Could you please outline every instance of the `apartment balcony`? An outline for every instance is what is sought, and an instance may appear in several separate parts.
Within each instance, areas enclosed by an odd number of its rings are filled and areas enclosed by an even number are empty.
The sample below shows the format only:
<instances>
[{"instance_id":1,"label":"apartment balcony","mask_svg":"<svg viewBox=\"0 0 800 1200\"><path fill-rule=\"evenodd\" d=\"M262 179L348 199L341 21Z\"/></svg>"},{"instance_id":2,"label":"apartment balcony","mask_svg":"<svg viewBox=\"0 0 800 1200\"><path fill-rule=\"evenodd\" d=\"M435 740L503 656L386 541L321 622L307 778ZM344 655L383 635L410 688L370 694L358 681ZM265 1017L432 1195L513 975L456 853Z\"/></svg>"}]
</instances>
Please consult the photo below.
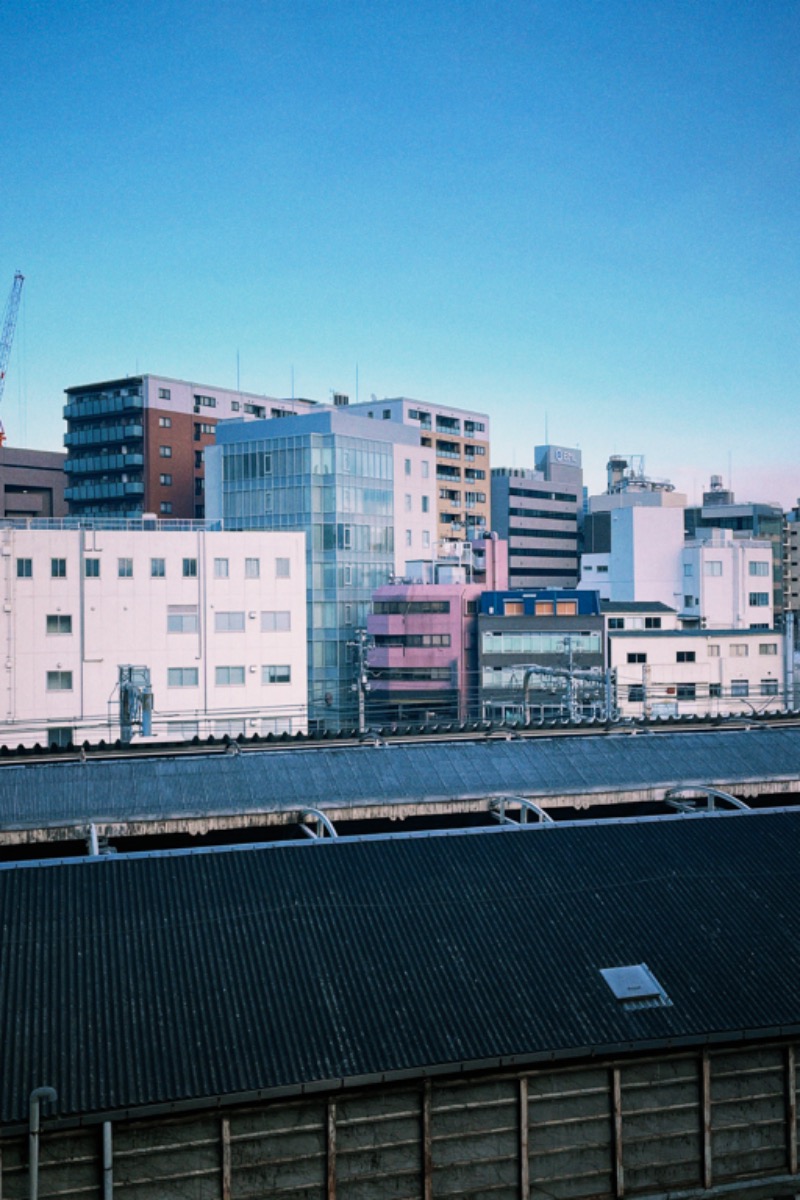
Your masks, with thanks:
<instances>
[{"instance_id":1,"label":"apartment balcony","mask_svg":"<svg viewBox=\"0 0 800 1200\"><path fill-rule=\"evenodd\" d=\"M460 433L461 427L460 419L436 415L436 431L446 433L456 434Z\"/></svg>"},{"instance_id":2,"label":"apartment balcony","mask_svg":"<svg viewBox=\"0 0 800 1200\"><path fill-rule=\"evenodd\" d=\"M65 471L70 475L91 474L105 474L116 471L122 471L132 468L142 468L144 464L144 457L141 452L134 453L99 455L67 459L64 465Z\"/></svg>"},{"instance_id":3,"label":"apartment balcony","mask_svg":"<svg viewBox=\"0 0 800 1200\"><path fill-rule=\"evenodd\" d=\"M461 481L461 470L457 467L449 467L437 465L436 480L442 482Z\"/></svg>"},{"instance_id":4,"label":"apartment balcony","mask_svg":"<svg viewBox=\"0 0 800 1200\"><path fill-rule=\"evenodd\" d=\"M107 445L132 441L142 440L144 433L143 425L139 423L121 423L116 425L106 426L97 426L70 430L65 436L65 445L69 448L81 446Z\"/></svg>"},{"instance_id":5,"label":"apartment balcony","mask_svg":"<svg viewBox=\"0 0 800 1200\"><path fill-rule=\"evenodd\" d=\"M75 503L89 503L102 500L113 500L137 497L142 497L144 493L144 483L140 481L110 481L99 483L86 483L66 488L65 493L66 500Z\"/></svg>"},{"instance_id":6,"label":"apartment balcony","mask_svg":"<svg viewBox=\"0 0 800 1200\"><path fill-rule=\"evenodd\" d=\"M95 396L79 397L70 401L64 406L63 415L67 421L77 421L95 419L99 417L144 410L144 398L140 395L109 396L101 394Z\"/></svg>"}]
</instances>

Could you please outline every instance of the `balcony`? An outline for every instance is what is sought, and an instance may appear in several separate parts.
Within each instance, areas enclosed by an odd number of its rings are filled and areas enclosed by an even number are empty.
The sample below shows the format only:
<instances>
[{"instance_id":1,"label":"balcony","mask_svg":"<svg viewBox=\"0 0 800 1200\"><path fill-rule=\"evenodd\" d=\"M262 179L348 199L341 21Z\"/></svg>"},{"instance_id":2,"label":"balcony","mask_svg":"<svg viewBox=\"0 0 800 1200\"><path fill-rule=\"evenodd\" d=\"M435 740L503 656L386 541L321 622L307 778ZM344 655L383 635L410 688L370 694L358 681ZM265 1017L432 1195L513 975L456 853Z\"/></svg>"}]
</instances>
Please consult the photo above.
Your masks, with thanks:
<instances>
[{"instance_id":1,"label":"balcony","mask_svg":"<svg viewBox=\"0 0 800 1200\"><path fill-rule=\"evenodd\" d=\"M73 475L84 474L103 474L135 468L142 468L144 463L144 457L142 453L135 453L100 455L67 459L64 466L66 472Z\"/></svg>"},{"instance_id":2,"label":"balcony","mask_svg":"<svg viewBox=\"0 0 800 1200\"><path fill-rule=\"evenodd\" d=\"M100 396L75 398L64 406L63 415L67 421L77 421L95 419L99 417L129 412L142 411L144 407L144 401L142 395Z\"/></svg>"},{"instance_id":3,"label":"balcony","mask_svg":"<svg viewBox=\"0 0 800 1200\"><path fill-rule=\"evenodd\" d=\"M100 500L119 499L130 497L141 497L144 493L144 483L140 481L110 481L101 483L86 483L66 488L65 493L66 500L75 503L88 503Z\"/></svg>"},{"instance_id":4,"label":"balcony","mask_svg":"<svg viewBox=\"0 0 800 1200\"><path fill-rule=\"evenodd\" d=\"M66 433L64 441L67 447L106 445L131 441L143 440L143 424L122 423L117 425L101 426L74 429Z\"/></svg>"}]
</instances>

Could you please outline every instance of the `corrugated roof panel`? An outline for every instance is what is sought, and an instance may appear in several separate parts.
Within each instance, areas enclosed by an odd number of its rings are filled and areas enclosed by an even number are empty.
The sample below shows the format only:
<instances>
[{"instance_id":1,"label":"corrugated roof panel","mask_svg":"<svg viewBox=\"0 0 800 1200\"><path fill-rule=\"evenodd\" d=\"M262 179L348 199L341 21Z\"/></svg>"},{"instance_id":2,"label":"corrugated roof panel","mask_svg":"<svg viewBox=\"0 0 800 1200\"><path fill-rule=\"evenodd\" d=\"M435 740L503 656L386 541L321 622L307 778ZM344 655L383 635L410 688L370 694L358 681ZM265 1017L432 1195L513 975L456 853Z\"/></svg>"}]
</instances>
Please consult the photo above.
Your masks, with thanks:
<instances>
[{"instance_id":1,"label":"corrugated roof panel","mask_svg":"<svg viewBox=\"0 0 800 1200\"><path fill-rule=\"evenodd\" d=\"M378 1073L666 1039L726 1036L800 1026L796 980L800 971L800 813L753 813L596 824L377 841L342 840L169 856L132 856L0 869L0 1100L4 1123L24 1122L28 1095L33 1086L55 1085L63 1117ZM673 1002L669 1008L622 1012L600 969L646 962Z\"/></svg>"},{"instance_id":2,"label":"corrugated roof panel","mask_svg":"<svg viewBox=\"0 0 800 1200\"><path fill-rule=\"evenodd\" d=\"M286 809L341 807L379 801L383 804L519 793L541 797L553 794L583 795L589 791L672 786L694 781L734 786L737 781L797 778L800 773L800 728L752 730L573 737L286 750L164 758L100 760L77 763L51 762L0 767L0 828L203 815Z\"/></svg>"}]
</instances>

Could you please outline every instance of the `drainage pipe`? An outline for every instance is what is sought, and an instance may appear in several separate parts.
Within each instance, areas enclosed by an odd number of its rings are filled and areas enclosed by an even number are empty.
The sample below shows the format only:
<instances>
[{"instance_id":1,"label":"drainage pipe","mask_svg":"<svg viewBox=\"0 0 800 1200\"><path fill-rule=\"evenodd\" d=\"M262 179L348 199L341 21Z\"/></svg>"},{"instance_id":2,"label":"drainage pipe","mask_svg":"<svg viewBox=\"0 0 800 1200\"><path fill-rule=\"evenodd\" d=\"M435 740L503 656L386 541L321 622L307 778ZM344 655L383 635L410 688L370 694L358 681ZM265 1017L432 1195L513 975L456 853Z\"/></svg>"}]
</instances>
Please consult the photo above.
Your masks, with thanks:
<instances>
[{"instance_id":1,"label":"drainage pipe","mask_svg":"<svg viewBox=\"0 0 800 1200\"><path fill-rule=\"evenodd\" d=\"M39 1153L40 1131L40 1107L42 1101L57 1101L57 1094L54 1088L47 1086L43 1086L35 1089L31 1092L29 1102L29 1200L38 1200L39 1190Z\"/></svg>"}]
</instances>

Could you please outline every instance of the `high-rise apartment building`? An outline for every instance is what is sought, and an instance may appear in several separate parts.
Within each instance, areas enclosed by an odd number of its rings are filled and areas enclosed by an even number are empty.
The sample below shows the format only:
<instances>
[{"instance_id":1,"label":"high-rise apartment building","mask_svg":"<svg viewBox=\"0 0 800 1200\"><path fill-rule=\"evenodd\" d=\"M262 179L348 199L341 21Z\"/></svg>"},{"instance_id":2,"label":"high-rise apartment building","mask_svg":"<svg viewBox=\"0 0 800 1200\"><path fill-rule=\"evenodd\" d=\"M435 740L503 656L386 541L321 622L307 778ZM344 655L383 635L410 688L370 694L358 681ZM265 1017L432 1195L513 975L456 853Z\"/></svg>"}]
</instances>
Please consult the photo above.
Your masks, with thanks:
<instances>
[{"instance_id":1,"label":"high-rise apartment building","mask_svg":"<svg viewBox=\"0 0 800 1200\"><path fill-rule=\"evenodd\" d=\"M218 427L216 445L207 452L209 516L223 518L226 529L262 529L299 530L306 534L308 597L309 716L320 728L337 728L354 718L356 706L353 642L356 630L365 628L374 590L403 572L406 560L429 556L436 532L434 453L421 445L419 432L396 421L376 423L343 406L278 421L230 422Z\"/></svg>"},{"instance_id":2,"label":"high-rise apartment building","mask_svg":"<svg viewBox=\"0 0 800 1200\"><path fill-rule=\"evenodd\" d=\"M579 576L578 518L583 500L583 480L580 450L544 444L535 448L535 469L494 468L491 473L491 529L508 542L509 566L509 585L513 588L576 587Z\"/></svg>"},{"instance_id":3,"label":"high-rise apartment building","mask_svg":"<svg viewBox=\"0 0 800 1200\"><path fill-rule=\"evenodd\" d=\"M423 447L433 449L436 465L437 540L462 540L480 535L490 528L490 423L486 414L398 397L350 405L349 411L373 419L400 423L418 430Z\"/></svg>"},{"instance_id":4,"label":"high-rise apartment building","mask_svg":"<svg viewBox=\"0 0 800 1200\"><path fill-rule=\"evenodd\" d=\"M204 450L212 443L217 422L232 418L250 420L285 416L315 408L314 402L305 400L280 401L254 394L147 374L125 378L68 388L64 416L67 422L65 467L70 481L65 493L70 515L96 515L134 518L148 512L166 518L201 519L205 514Z\"/></svg>"}]
</instances>

